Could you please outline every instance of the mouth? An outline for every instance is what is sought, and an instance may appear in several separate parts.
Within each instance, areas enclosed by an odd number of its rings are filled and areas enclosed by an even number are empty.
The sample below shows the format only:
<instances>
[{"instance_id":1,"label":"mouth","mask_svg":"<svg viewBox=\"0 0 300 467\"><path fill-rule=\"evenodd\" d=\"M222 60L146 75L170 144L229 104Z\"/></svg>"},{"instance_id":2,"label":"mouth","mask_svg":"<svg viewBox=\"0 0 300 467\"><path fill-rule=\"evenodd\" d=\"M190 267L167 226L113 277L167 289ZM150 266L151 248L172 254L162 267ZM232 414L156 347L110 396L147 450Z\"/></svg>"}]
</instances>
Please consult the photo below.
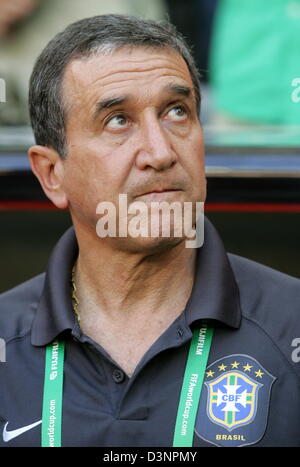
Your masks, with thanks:
<instances>
[{"instance_id":1,"label":"mouth","mask_svg":"<svg viewBox=\"0 0 300 467\"><path fill-rule=\"evenodd\" d=\"M139 196L143 196L153 194L169 193L172 192L179 192L183 191L183 190L175 188L166 188L160 189L162 188L158 188L147 192L145 192L139 195Z\"/></svg>"},{"instance_id":2,"label":"mouth","mask_svg":"<svg viewBox=\"0 0 300 467\"><path fill-rule=\"evenodd\" d=\"M183 191L184 190L171 188L167 188L165 189L157 189L146 192L143 193L136 197L137 200L140 200L148 203L149 202L159 202L163 201L172 202L176 201Z\"/></svg>"}]
</instances>

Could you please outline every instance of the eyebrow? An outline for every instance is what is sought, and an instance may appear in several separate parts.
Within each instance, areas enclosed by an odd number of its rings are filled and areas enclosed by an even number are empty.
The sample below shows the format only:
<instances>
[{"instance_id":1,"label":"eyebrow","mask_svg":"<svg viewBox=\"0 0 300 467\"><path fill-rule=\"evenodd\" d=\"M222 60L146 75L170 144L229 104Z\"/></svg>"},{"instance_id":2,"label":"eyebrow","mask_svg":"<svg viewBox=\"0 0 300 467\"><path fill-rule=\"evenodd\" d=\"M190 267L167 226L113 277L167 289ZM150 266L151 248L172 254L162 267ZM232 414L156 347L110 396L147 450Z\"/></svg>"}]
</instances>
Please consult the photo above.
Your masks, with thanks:
<instances>
[{"instance_id":1,"label":"eyebrow","mask_svg":"<svg viewBox=\"0 0 300 467\"><path fill-rule=\"evenodd\" d=\"M192 95L192 89L189 87L184 85L174 84L176 83L172 84L168 84L168 85L164 87L164 91L168 92L169 94L173 94L188 98L189 97Z\"/></svg>"},{"instance_id":2,"label":"eyebrow","mask_svg":"<svg viewBox=\"0 0 300 467\"><path fill-rule=\"evenodd\" d=\"M94 120L97 120L99 114L103 111L125 103L125 102L129 100L130 96L124 96L112 97L97 102L95 111L93 117ZM164 91L171 95L178 95L187 98L192 95L192 91L190 87L182 85L176 84L169 84L163 88L163 92Z\"/></svg>"},{"instance_id":3,"label":"eyebrow","mask_svg":"<svg viewBox=\"0 0 300 467\"><path fill-rule=\"evenodd\" d=\"M93 117L94 120L96 120L101 112L103 111L122 104L128 100L128 96L121 96L117 97L113 97L102 100L98 102L97 102L95 111Z\"/></svg>"}]
</instances>

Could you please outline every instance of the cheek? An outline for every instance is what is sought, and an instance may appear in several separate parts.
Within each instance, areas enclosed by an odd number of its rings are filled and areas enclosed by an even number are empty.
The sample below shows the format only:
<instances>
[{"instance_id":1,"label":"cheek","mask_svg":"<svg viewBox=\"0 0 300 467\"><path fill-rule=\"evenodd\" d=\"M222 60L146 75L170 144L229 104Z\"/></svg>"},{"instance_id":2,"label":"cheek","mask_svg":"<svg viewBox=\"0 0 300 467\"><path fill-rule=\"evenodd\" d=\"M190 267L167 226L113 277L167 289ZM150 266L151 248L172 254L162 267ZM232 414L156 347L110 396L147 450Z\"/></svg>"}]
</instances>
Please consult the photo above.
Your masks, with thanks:
<instances>
[{"instance_id":1,"label":"cheek","mask_svg":"<svg viewBox=\"0 0 300 467\"><path fill-rule=\"evenodd\" d=\"M65 175L65 188L69 201L74 208L83 208L96 211L97 204L101 201L115 201L122 188L122 183L124 176L124 170L113 153L107 155L103 152L92 150L86 146L80 151L73 152L66 166Z\"/></svg>"},{"instance_id":2,"label":"cheek","mask_svg":"<svg viewBox=\"0 0 300 467\"><path fill-rule=\"evenodd\" d=\"M88 182L89 178L89 174L82 170L81 171L79 166L76 170L71 170L66 174L65 181L65 188L71 209L76 210L88 209L91 202L91 195L90 185Z\"/></svg>"},{"instance_id":3,"label":"cheek","mask_svg":"<svg viewBox=\"0 0 300 467\"><path fill-rule=\"evenodd\" d=\"M204 144L202 134L197 132L193 137L188 138L184 145L183 150L184 157L182 162L185 170L188 174L190 181L191 198L199 200L203 202L206 197L206 187L205 164L205 157Z\"/></svg>"},{"instance_id":4,"label":"cheek","mask_svg":"<svg viewBox=\"0 0 300 467\"><path fill-rule=\"evenodd\" d=\"M181 145L181 149L180 153L182 158L182 162L188 172L193 179L197 179L204 176L205 170L205 165L204 148L203 139L200 134L192 137L187 138L183 141Z\"/></svg>"}]
</instances>

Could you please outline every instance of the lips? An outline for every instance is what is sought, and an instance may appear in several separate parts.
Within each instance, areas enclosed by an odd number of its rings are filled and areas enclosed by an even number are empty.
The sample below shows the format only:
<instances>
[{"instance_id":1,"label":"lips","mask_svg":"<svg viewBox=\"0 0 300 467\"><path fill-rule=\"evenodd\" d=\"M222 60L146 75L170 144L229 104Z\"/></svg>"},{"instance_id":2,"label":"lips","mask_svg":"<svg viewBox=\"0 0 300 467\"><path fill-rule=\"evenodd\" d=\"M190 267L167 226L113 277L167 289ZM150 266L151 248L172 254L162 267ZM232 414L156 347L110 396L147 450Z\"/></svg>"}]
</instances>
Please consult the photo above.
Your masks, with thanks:
<instances>
[{"instance_id":1,"label":"lips","mask_svg":"<svg viewBox=\"0 0 300 467\"><path fill-rule=\"evenodd\" d=\"M141 195L138 196L140 196L156 193L161 193L177 191L183 191L178 189L172 188L166 188L164 189L154 189L150 191L146 192Z\"/></svg>"},{"instance_id":2,"label":"lips","mask_svg":"<svg viewBox=\"0 0 300 467\"><path fill-rule=\"evenodd\" d=\"M168 184L164 183L160 183L154 182L153 184L149 183L145 184L140 189L136 191L136 197L142 196L150 194L157 194L170 192L174 192L183 191L183 184L179 182L175 182Z\"/></svg>"},{"instance_id":3,"label":"lips","mask_svg":"<svg viewBox=\"0 0 300 467\"><path fill-rule=\"evenodd\" d=\"M179 195L179 194L183 192L183 190L179 189L170 188L167 188L163 189L154 189L150 191L145 192L134 198L138 200L143 200L146 202L157 202L164 201L173 202Z\"/></svg>"}]
</instances>

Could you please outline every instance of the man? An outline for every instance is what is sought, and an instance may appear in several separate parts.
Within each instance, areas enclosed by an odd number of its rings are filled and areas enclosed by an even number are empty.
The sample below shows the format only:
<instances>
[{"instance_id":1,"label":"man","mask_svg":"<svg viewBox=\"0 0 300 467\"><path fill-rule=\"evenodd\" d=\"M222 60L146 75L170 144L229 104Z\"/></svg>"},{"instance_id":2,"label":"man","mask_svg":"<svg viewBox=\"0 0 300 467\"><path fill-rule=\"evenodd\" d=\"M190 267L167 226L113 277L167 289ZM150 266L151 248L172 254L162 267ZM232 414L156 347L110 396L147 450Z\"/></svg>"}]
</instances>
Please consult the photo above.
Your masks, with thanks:
<instances>
[{"instance_id":1,"label":"man","mask_svg":"<svg viewBox=\"0 0 300 467\"><path fill-rule=\"evenodd\" d=\"M47 195L58 208L70 210L74 227L67 231L58 243L51 257L47 272L4 294L0 297L1 335L6 343L6 363L1 364L0 414L3 420L0 445L15 446L272 446L276 445L295 446L300 444L299 413L300 408L299 373L296 348L291 347L300 334L298 314L300 291L298 280L234 255L226 255L221 240L211 224L206 221L204 245L200 248L186 248L186 235L176 236L171 229L169 235L143 236L117 234L99 238L99 204L118 206L120 194L127 196L129 207L136 203L148 207L154 202L198 204L205 200L204 145L199 117L199 83L193 60L183 41L172 27L130 17L109 15L86 19L70 26L51 41L37 60L30 83L30 112L37 144L29 150L31 166ZM154 222L162 233L162 217L156 212ZM115 221L124 223L124 215L117 208ZM134 219L129 209L126 227ZM175 214L169 219L173 228L177 218Z\"/></svg>"}]
</instances>

